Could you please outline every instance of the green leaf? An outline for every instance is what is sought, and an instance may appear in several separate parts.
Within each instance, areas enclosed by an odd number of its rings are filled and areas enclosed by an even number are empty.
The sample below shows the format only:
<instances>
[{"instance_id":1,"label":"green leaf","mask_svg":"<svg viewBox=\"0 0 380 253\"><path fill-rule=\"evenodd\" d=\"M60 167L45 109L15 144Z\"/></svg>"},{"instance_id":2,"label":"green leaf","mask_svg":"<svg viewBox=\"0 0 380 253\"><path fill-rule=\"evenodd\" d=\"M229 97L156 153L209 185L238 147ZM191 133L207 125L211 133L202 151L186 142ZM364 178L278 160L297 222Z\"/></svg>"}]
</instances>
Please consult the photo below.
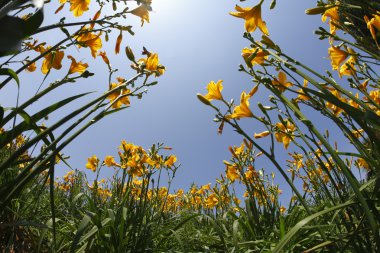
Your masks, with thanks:
<instances>
[{"instance_id":1,"label":"green leaf","mask_svg":"<svg viewBox=\"0 0 380 253\"><path fill-rule=\"evenodd\" d=\"M0 75L6 75L14 79L19 87L19 84L20 86L19 79L17 73L12 70L13 69L5 68L1 68L0 71ZM1 51L1 47L0 49Z\"/></svg>"},{"instance_id":2,"label":"green leaf","mask_svg":"<svg viewBox=\"0 0 380 253\"><path fill-rule=\"evenodd\" d=\"M21 41L24 37L23 31L23 26L25 21L20 18L6 15L0 19L1 26L0 27L0 57L16 53L20 50L21 46Z\"/></svg>"},{"instance_id":3,"label":"green leaf","mask_svg":"<svg viewBox=\"0 0 380 253\"><path fill-rule=\"evenodd\" d=\"M89 93L81 93L83 94L76 95L65 99L49 106L40 111L32 116L29 116L25 111L21 110L17 113L25 120L16 126L10 131L4 132L0 137L0 148L10 142L14 138L21 134L23 132L33 129L38 133L41 130L37 127L36 122L43 118L47 116L51 113L71 102L79 98L88 94ZM12 110L20 110L16 108Z\"/></svg>"},{"instance_id":4,"label":"green leaf","mask_svg":"<svg viewBox=\"0 0 380 253\"><path fill-rule=\"evenodd\" d=\"M33 34L39 28L43 21L44 17L43 12L43 8L41 8L33 15L29 19L25 20L18 17L9 16L7 15L1 18L0 19L1 26L0 27L0 57L3 56L16 53L20 50L21 46L21 41L25 38Z\"/></svg>"},{"instance_id":5,"label":"green leaf","mask_svg":"<svg viewBox=\"0 0 380 253\"><path fill-rule=\"evenodd\" d=\"M26 37L32 35L41 25L44 19L43 8L41 8L32 16L29 19L25 20L25 22L23 26L24 37Z\"/></svg>"},{"instance_id":6,"label":"green leaf","mask_svg":"<svg viewBox=\"0 0 380 253\"><path fill-rule=\"evenodd\" d=\"M79 240L83 234L85 230L88 226L88 225L91 221L91 218L87 215L85 215L82 220L78 228L72 243L71 247L70 252L74 253L76 249L80 242Z\"/></svg>"},{"instance_id":7,"label":"green leaf","mask_svg":"<svg viewBox=\"0 0 380 253\"><path fill-rule=\"evenodd\" d=\"M277 245L275 249L274 248L273 253L278 253L283 251L287 243L294 237L296 233L308 223L314 219L333 211L345 208L346 207L354 204L354 202L352 201L348 201L348 202L329 208L311 215L300 221L291 229Z\"/></svg>"},{"instance_id":8,"label":"green leaf","mask_svg":"<svg viewBox=\"0 0 380 253\"><path fill-rule=\"evenodd\" d=\"M4 109L1 105L0 108L0 125L2 125L2 121L4 117Z\"/></svg>"}]
</instances>

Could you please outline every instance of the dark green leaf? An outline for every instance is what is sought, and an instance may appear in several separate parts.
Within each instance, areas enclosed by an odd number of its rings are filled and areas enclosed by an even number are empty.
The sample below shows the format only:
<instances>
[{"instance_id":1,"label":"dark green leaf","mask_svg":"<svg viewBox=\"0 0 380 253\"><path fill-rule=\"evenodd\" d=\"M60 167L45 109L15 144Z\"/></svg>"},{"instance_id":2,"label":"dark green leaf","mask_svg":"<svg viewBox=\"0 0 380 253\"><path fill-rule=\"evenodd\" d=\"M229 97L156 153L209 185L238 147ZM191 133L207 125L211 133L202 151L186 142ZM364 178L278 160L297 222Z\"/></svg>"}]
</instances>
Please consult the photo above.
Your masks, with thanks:
<instances>
[{"instance_id":1,"label":"dark green leaf","mask_svg":"<svg viewBox=\"0 0 380 253\"><path fill-rule=\"evenodd\" d=\"M19 80L17 73L12 70L12 69L7 68L3 68L1 69L0 70L0 75L6 75L12 78L16 81L18 86L20 85ZM0 40L0 45L1 43L1 38ZM1 50L1 45L0 47L0 52Z\"/></svg>"},{"instance_id":2,"label":"dark green leaf","mask_svg":"<svg viewBox=\"0 0 380 253\"><path fill-rule=\"evenodd\" d=\"M41 25L44 19L43 8L41 8L32 16L29 19L25 20L23 27L24 38L25 37L32 35Z\"/></svg>"}]
</instances>

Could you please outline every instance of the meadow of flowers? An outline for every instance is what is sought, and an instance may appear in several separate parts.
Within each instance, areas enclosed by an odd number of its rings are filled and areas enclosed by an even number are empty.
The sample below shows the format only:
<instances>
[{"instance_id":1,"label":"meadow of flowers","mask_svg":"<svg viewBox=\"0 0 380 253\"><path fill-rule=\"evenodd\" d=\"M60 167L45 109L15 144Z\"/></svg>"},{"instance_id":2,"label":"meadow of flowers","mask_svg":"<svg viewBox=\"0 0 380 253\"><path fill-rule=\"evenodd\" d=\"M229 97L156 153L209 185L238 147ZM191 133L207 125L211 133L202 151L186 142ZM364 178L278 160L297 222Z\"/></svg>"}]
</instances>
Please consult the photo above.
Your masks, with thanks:
<instances>
[{"instance_id":1,"label":"meadow of flowers","mask_svg":"<svg viewBox=\"0 0 380 253\"><path fill-rule=\"evenodd\" d=\"M38 73L46 78L52 71L61 73L61 77L20 102L16 92L16 107L0 104L0 252L380 252L380 246L380 169L380 79L378 71L380 63L380 2L364 0L319 0L305 12L309 15L320 15L322 24L315 33L326 45L331 64L321 73L289 55L271 37L261 14L276 8L276 0L240 1L229 14L241 20L243 36L251 46L241 49L242 62L238 70L252 80L251 89L242 92L237 102L223 94L223 80L210 81L205 91L199 91L197 97L207 110L214 110L217 132L235 130L241 137L241 145L229 147L230 159L223 161L225 169L214 183L185 185L180 190L170 187L180 166L171 148L160 143L144 147L122 140L117 150L110 150L106 157L88 157L86 171L72 170L58 178L55 170L57 163L71 164L63 152L68 145L87 129L109 115L134 106L165 73L165 63L160 62L158 53L144 49L120 48L126 32L133 35L133 27L125 24L130 16L138 17L142 24L149 22L152 0L93 0L98 8L91 20L81 18L89 10L90 0L59 0L59 9L51 9L50 1L0 0L0 21L2 34L0 38L0 89L15 84L18 91L24 87L18 76L23 71ZM49 105L44 99L84 79L108 74L108 89L94 96L86 92L55 99ZM135 75L121 78L110 62L108 56L123 53ZM69 10L78 22L67 22L63 17L59 23L43 26L44 11L61 15L63 9ZM104 73L92 73L87 70L91 63L78 60L82 51L88 51L94 59L104 62ZM58 31L61 41L51 45L33 36L51 31ZM330 135L329 129L320 130L319 120L326 120L337 129L342 141L338 143ZM270 94L265 103L249 104L259 89L266 89ZM271 173L255 166L258 159L266 159L277 171ZM247 127L240 119L253 121L264 129L261 133ZM46 125L45 119L58 110L61 116L56 122ZM289 189L291 197L286 205L279 199L283 189ZM284 162L274 148L278 143L288 159ZM113 52L102 50L107 43L115 43ZM113 177L101 178L101 170L111 171ZM275 177L283 178L284 185L276 183ZM242 187L244 192L243 198L237 193ZM108 39L116 33L116 42ZM69 68L61 67L67 60ZM104 10L110 4L112 12Z\"/></svg>"}]
</instances>

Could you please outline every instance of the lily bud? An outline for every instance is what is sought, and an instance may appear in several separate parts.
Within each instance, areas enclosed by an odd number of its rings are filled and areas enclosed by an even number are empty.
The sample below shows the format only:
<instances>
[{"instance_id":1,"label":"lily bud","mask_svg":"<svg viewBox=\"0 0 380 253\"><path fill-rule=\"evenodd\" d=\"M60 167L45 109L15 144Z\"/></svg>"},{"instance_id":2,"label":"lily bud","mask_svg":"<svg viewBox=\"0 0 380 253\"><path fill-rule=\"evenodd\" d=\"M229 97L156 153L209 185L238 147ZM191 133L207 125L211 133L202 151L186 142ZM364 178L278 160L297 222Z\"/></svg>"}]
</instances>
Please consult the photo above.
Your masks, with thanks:
<instances>
[{"instance_id":1,"label":"lily bud","mask_svg":"<svg viewBox=\"0 0 380 253\"><path fill-rule=\"evenodd\" d=\"M122 41L122 33L120 30L120 33L117 39L115 47L115 54L118 54L120 51L120 45Z\"/></svg>"},{"instance_id":2,"label":"lily bud","mask_svg":"<svg viewBox=\"0 0 380 253\"><path fill-rule=\"evenodd\" d=\"M305 12L307 15L316 15L325 13L326 10L334 6L329 5L326 5L324 6L319 6L314 8L306 9Z\"/></svg>"},{"instance_id":3,"label":"lily bud","mask_svg":"<svg viewBox=\"0 0 380 253\"><path fill-rule=\"evenodd\" d=\"M101 12L101 8L99 11L97 11L92 20L92 21L96 21L100 16ZM95 23L91 23L90 26L92 29L94 27Z\"/></svg>"},{"instance_id":4,"label":"lily bud","mask_svg":"<svg viewBox=\"0 0 380 253\"><path fill-rule=\"evenodd\" d=\"M258 133L254 133L254 138L257 139L265 137L269 135L271 133L269 131L265 131L263 132L256 134Z\"/></svg>"},{"instance_id":5,"label":"lily bud","mask_svg":"<svg viewBox=\"0 0 380 253\"><path fill-rule=\"evenodd\" d=\"M256 87L255 85L249 93L250 98L251 97L256 93L258 89L258 85L256 85Z\"/></svg>"},{"instance_id":6,"label":"lily bud","mask_svg":"<svg viewBox=\"0 0 380 253\"><path fill-rule=\"evenodd\" d=\"M127 46L125 50L127 56L129 60L134 62L135 61L135 57L133 53L133 52L129 46Z\"/></svg>"},{"instance_id":7,"label":"lily bud","mask_svg":"<svg viewBox=\"0 0 380 253\"><path fill-rule=\"evenodd\" d=\"M206 105L210 106L211 105L210 101L205 98L202 94L198 93L197 96L197 97L200 101Z\"/></svg>"}]
</instances>

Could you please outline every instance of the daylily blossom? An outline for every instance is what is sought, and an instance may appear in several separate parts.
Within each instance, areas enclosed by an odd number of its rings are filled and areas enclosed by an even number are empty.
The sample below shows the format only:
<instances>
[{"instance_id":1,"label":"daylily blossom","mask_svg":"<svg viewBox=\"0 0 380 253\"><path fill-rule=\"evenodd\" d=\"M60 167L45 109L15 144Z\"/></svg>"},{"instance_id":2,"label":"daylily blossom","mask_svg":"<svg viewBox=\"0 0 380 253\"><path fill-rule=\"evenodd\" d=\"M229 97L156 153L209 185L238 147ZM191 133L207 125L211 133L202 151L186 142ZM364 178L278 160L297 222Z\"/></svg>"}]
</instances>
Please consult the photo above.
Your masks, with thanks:
<instances>
[{"instance_id":1,"label":"daylily blossom","mask_svg":"<svg viewBox=\"0 0 380 253\"><path fill-rule=\"evenodd\" d=\"M293 84L291 82L287 81L286 74L284 72L280 71L278 75L278 80L276 77L272 82L272 83L280 92L284 92L286 88L291 87Z\"/></svg>"},{"instance_id":2,"label":"daylily blossom","mask_svg":"<svg viewBox=\"0 0 380 253\"><path fill-rule=\"evenodd\" d=\"M302 101L300 100L306 101L310 99L310 97L305 94L303 88L300 89L296 91L299 93L299 94L296 99L296 101ZM307 83L308 83L306 79L304 79L304 82L303 87L306 88L307 88Z\"/></svg>"},{"instance_id":3,"label":"daylily blossom","mask_svg":"<svg viewBox=\"0 0 380 253\"><path fill-rule=\"evenodd\" d=\"M97 36L95 33L89 32L89 30L88 29L84 29L81 34L76 37L77 43L78 41L79 46L89 47L91 51L92 56L95 58L96 58L98 50L101 48L102 48L102 42L100 36L100 32Z\"/></svg>"},{"instance_id":4,"label":"daylily blossom","mask_svg":"<svg viewBox=\"0 0 380 253\"><path fill-rule=\"evenodd\" d=\"M248 66L249 64L249 63L253 66L256 64L262 65L268 57L268 52L265 51L260 48L243 48L242 50L242 54L241 54ZM255 56L251 59L250 59L252 55L253 54L255 53ZM250 60L250 63L249 61Z\"/></svg>"},{"instance_id":5,"label":"daylily blossom","mask_svg":"<svg viewBox=\"0 0 380 253\"><path fill-rule=\"evenodd\" d=\"M355 75L356 71L355 65L356 61L355 53L352 49L348 48L348 52L345 51L338 48L338 47L333 46L328 49L328 53L331 60L332 69L334 70L338 70L339 77L341 77L344 75L350 76ZM346 60L347 58L350 54L353 55Z\"/></svg>"},{"instance_id":6,"label":"daylily blossom","mask_svg":"<svg viewBox=\"0 0 380 253\"><path fill-rule=\"evenodd\" d=\"M109 167L114 166L120 166L120 165L116 163L114 157L112 156L106 156L104 160L104 164Z\"/></svg>"},{"instance_id":7,"label":"daylily blossom","mask_svg":"<svg viewBox=\"0 0 380 253\"><path fill-rule=\"evenodd\" d=\"M339 116L340 113L344 110L334 104L330 102L326 102L326 107L330 109L331 109L335 116ZM333 89L331 92L331 94L335 96L336 98L345 103L347 103L347 101L343 96L342 98L338 90Z\"/></svg>"},{"instance_id":8,"label":"daylily blossom","mask_svg":"<svg viewBox=\"0 0 380 253\"><path fill-rule=\"evenodd\" d=\"M339 24L339 20L338 7L336 6L337 7L330 8L326 10L322 16L322 21L325 22L326 22L327 18L330 18L329 22L330 28L330 33L335 35L337 27L333 24Z\"/></svg>"},{"instance_id":9,"label":"daylily blossom","mask_svg":"<svg viewBox=\"0 0 380 253\"><path fill-rule=\"evenodd\" d=\"M240 180L240 175L236 167L232 165L227 165L226 173L226 177L232 182L234 182L236 180Z\"/></svg>"},{"instance_id":10,"label":"daylily blossom","mask_svg":"<svg viewBox=\"0 0 380 253\"><path fill-rule=\"evenodd\" d=\"M362 129L357 129L359 130L355 130L351 131L354 136L359 139L359 138L363 137L364 130Z\"/></svg>"},{"instance_id":11,"label":"daylily blossom","mask_svg":"<svg viewBox=\"0 0 380 253\"><path fill-rule=\"evenodd\" d=\"M251 8L243 8L237 5L235 7L236 12L230 12L231 15L240 18L245 19L245 28L247 32L254 32L258 27L265 35L269 35L268 30L266 26L266 23L262 20L261 13L261 3Z\"/></svg>"},{"instance_id":12,"label":"daylily blossom","mask_svg":"<svg viewBox=\"0 0 380 253\"><path fill-rule=\"evenodd\" d=\"M88 68L88 64L87 63L77 62L70 54L68 57L72 62L69 70L69 74L76 73L76 72L80 74L81 74Z\"/></svg>"},{"instance_id":13,"label":"daylily blossom","mask_svg":"<svg viewBox=\"0 0 380 253\"><path fill-rule=\"evenodd\" d=\"M99 160L94 154L92 157L88 158L88 163L87 161L86 168L87 168L93 171L94 172L96 171L99 161Z\"/></svg>"},{"instance_id":14,"label":"daylily blossom","mask_svg":"<svg viewBox=\"0 0 380 253\"><path fill-rule=\"evenodd\" d=\"M369 29L372 36L378 48L380 48L379 44L378 43L375 29L375 27L377 31L380 31L380 17L379 15L375 15L374 17L370 19L366 16L365 15L364 19L367 25L368 30Z\"/></svg>"},{"instance_id":15,"label":"daylily blossom","mask_svg":"<svg viewBox=\"0 0 380 253\"><path fill-rule=\"evenodd\" d=\"M170 156L169 156L167 160L166 160L164 164L165 164L165 166L169 167L173 166L176 161L177 161L177 157L173 155L172 155Z\"/></svg>"},{"instance_id":16,"label":"daylily blossom","mask_svg":"<svg viewBox=\"0 0 380 253\"><path fill-rule=\"evenodd\" d=\"M380 105L380 90L378 89L374 90L371 90L369 94L369 96L376 104Z\"/></svg>"},{"instance_id":17,"label":"daylily blossom","mask_svg":"<svg viewBox=\"0 0 380 253\"><path fill-rule=\"evenodd\" d=\"M205 203L207 208L212 208L216 206L217 204L218 206L219 201L216 194L214 193L211 194L206 198Z\"/></svg>"},{"instance_id":18,"label":"daylily blossom","mask_svg":"<svg viewBox=\"0 0 380 253\"><path fill-rule=\"evenodd\" d=\"M123 104L128 106L130 103L129 96L125 95L130 93L130 90L125 88L121 89L120 89L113 92L107 96L107 100L108 98L112 104L112 108L118 108L122 106ZM111 83L110 91L121 85L123 84L121 83Z\"/></svg>"},{"instance_id":19,"label":"daylily blossom","mask_svg":"<svg viewBox=\"0 0 380 253\"><path fill-rule=\"evenodd\" d=\"M74 16L76 17L81 16L84 12L89 10L89 8L90 0L70 0L70 11L72 11Z\"/></svg>"},{"instance_id":20,"label":"daylily blossom","mask_svg":"<svg viewBox=\"0 0 380 253\"><path fill-rule=\"evenodd\" d=\"M144 20L148 22L149 24L149 13L146 5L142 4L144 5L141 5L135 9L131 11L131 13L141 18L141 26L143 26L144 22Z\"/></svg>"},{"instance_id":21,"label":"daylily blossom","mask_svg":"<svg viewBox=\"0 0 380 253\"><path fill-rule=\"evenodd\" d=\"M240 103L240 105L239 105L234 108L233 113L233 114L229 117L238 119L246 117L253 117L253 113L251 111L249 107L249 102L250 96L248 95L243 91L241 94Z\"/></svg>"},{"instance_id":22,"label":"daylily blossom","mask_svg":"<svg viewBox=\"0 0 380 253\"><path fill-rule=\"evenodd\" d=\"M344 75L348 76L352 76L356 74L356 70L355 65L356 61L355 57L351 56L350 56L346 62L340 67L339 72L339 77L342 77Z\"/></svg>"},{"instance_id":23,"label":"daylily blossom","mask_svg":"<svg viewBox=\"0 0 380 253\"><path fill-rule=\"evenodd\" d=\"M156 53L149 53L151 54L147 57L149 58L143 58L138 61L141 65L141 63L145 63L145 69L155 73L155 75L156 77L163 74L165 71L165 67L160 64L159 65L159 61L158 54Z\"/></svg>"},{"instance_id":24,"label":"daylily blossom","mask_svg":"<svg viewBox=\"0 0 380 253\"><path fill-rule=\"evenodd\" d=\"M205 95L204 96L206 99L210 101L215 99L216 100L223 100L223 98L221 92L223 89L222 80L220 80L216 83L213 81L210 82L207 86L208 93Z\"/></svg>"},{"instance_id":25,"label":"daylily blossom","mask_svg":"<svg viewBox=\"0 0 380 253\"><path fill-rule=\"evenodd\" d=\"M61 63L64 56L64 52L62 51L56 50L58 51L53 51L49 53L44 56L45 59L43 61L41 70L43 74L47 74L50 70L52 68L56 69L58 70L62 68L62 64ZM51 48L50 46L45 49L43 49L42 53L50 49Z\"/></svg>"},{"instance_id":26,"label":"daylily blossom","mask_svg":"<svg viewBox=\"0 0 380 253\"><path fill-rule=\"evenodd\" d=\"M296 128L295 127L291 122L287 121L286 120L284 125L282 122L278 122L276 125L276 126L278 129L279 130L275 133L275 137L277 141L283 143L283 144L286 150L292 140L292 135Z\"/></svg>"},{"instance_id":27,"label":"daylily blossom","mask_svg":"<svg viewBox=\"0 0 380 253\"><path fill-rule=\"evenodd\" d=\"M332 70L338 70L340 66L348 56L349 55L348 52L345 51L340 49L340 48L333 46L328 49L329 58L331 59Z\"/></svg>"}]
</instances>

